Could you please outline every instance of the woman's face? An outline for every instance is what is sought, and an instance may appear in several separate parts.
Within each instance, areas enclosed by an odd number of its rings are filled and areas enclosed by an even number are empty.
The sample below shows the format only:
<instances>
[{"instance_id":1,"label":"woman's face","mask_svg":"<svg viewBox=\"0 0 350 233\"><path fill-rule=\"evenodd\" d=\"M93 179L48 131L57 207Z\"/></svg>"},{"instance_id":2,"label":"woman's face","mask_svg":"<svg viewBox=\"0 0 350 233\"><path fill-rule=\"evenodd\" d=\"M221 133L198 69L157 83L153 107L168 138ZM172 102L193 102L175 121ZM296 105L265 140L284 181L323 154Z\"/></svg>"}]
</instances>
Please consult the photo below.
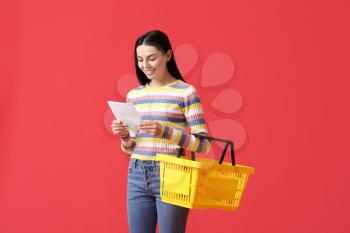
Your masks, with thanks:
<instances>
[{"instance_id":1,"label":"woman's face","mask_svg":"<svg viewBox=\"0 0 350 233\"><path fill-rule=\"evenodd\" d=\"M160 81L164 78L167 71L167 67L166 65L168 60L170 60L171 56L171 50L170 50L165 54L164 54L154 46L146 45L141 45L136 48L136 50L138 63L138 67L144 72L148 79L152 80L155 79Z\"/></svg>"}]
</instances>

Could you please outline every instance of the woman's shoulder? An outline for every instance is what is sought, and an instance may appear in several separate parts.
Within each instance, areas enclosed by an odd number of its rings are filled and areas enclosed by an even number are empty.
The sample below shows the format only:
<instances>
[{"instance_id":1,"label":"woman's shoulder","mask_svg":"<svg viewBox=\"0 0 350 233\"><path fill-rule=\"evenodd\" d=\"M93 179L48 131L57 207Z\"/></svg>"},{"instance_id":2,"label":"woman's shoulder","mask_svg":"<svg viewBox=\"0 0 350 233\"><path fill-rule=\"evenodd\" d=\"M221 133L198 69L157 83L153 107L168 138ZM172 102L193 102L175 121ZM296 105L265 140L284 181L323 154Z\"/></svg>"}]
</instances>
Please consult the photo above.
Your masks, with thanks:
<instances>
[{"instance_id":1,"label":"woman's shoulder","mask_svg":"<svg viewBox=\"0 0 350 233\"><path fill-rule=\"evenodd\" d=\"M178 88L179 88L183 89L184 93L186 96L189 95L196 95L198 94L197 91L196 87L194 85L181 81L178 84Z\"/></svg>"},{"instance_id":2,"label":"woman's shoulder","mask_svg":"<svg viewBox=\"0 0 350 233\"><path fill-rule=\"evenodd\" d=\"M191 85L181 80L177 80L176 82L169 86L170 88L179 89L186 89L190 87Z\"/></svg>"},{"instance_id":3,"label":"woman's shoulder","mask_svg":"<svg viewBox=\"0 0 350 233\"><path fill-rule=\"evenodd\" d=\"M145 88L145 86L144 85L140 85L142 86L135 87L130 90L127 94L127 98L131 98L140 94Z\"/></svg>"},{"instance_id":4,"label":"woman's shoulder","mask_svg":"<svg viewBox=\"0 0 350 233\"><path fill-rule=\"evenodd\" d=\"M140 86L132 88L129 92L140 91L146 88L145 87L144 85L140 85Z\"/></svg>"},{"instance_id":5,"label":"woman's shoulder","mask_svg":"<svg viewBox=\"0 0 350 233\"><path fill-rule=\"evenodd\" d=\"M181 80L179 80L179 81L170 86L170 87L179 91L181 91L187 94L194 93L192 92L197 92L196 88L192 85Z\"/></svg>"}]
</instances>

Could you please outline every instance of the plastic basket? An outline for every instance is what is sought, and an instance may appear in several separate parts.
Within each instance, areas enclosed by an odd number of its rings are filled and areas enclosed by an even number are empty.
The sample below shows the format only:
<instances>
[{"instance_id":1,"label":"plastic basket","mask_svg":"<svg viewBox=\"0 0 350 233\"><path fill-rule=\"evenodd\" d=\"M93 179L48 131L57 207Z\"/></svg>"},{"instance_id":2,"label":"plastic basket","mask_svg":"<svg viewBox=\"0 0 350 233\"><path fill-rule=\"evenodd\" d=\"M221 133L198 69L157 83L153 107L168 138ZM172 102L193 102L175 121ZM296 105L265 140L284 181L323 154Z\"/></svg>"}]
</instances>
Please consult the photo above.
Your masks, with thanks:
<instances>
[{"instance_id":1,"label":"plastic basket","mask_svg":"<svg viewBox=\"0 0 350 233\"><path fill-rule=\"evenodd\" d=\"M254 173L255 168L235 164L233 142L231 141L196 134L192 134L198 137L207 139L211 141L216 141L225 142L226 145L219 161L210 159L196 158L193 152L191 154L191 159L185 157L180 158L181 154L177 157L161 154L157 154L157 158L160 162L160 194L162 201L168 203L193 209L206 209L210 208L221 209L229 211L237 210L244 191L250 174ZM227 150L230 145L232 163L223 162Z\"/></svg>"}]
</instances>

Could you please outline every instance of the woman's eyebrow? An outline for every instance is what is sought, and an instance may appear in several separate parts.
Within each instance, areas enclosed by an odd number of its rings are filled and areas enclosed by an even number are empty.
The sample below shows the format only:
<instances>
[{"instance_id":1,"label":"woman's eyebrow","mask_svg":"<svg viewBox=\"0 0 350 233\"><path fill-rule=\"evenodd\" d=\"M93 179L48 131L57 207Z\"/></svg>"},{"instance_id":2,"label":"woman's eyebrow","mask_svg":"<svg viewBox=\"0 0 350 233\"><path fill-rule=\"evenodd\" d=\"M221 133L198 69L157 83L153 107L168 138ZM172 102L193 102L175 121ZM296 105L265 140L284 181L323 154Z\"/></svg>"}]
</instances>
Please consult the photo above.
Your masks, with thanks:
<instances>
[{"instance_id":1,"label":"woman's eyebrow","mask_svg":"<svg viewBox=\"0 0 350 233\"><path fill-rule=\"evenodd\" d=\"M153 54L146 56L149 57L153 55L157 55L156 54ZM141 56L137 56L139 58L143 58Z\"/></svg>"}]
</instances>

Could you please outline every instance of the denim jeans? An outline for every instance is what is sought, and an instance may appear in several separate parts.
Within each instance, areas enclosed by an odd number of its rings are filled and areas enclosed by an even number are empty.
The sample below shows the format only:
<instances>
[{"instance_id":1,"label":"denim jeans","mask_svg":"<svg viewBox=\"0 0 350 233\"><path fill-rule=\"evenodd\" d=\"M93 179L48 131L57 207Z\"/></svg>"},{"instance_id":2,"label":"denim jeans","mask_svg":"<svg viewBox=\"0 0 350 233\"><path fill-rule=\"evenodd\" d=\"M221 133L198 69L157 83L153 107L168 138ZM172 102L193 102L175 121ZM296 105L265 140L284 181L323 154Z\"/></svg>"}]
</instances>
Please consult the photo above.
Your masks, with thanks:
<instances>
[{"instance_id":1,"label":"denim jeans","mask_svg":"<svg viewBox=\"0 0 350 233\"><path fill-rule=\"evenodd\" d=\"M158 221L159 233L184 233L185 231L187 219L190 209L162 202L160 196L160 186L159 165L159 161L150 161L131 158L129 163L128 174L127 204L128 214L128 224L130 233L156 233L156 225Z\"/></svg>"}]
</instances>

